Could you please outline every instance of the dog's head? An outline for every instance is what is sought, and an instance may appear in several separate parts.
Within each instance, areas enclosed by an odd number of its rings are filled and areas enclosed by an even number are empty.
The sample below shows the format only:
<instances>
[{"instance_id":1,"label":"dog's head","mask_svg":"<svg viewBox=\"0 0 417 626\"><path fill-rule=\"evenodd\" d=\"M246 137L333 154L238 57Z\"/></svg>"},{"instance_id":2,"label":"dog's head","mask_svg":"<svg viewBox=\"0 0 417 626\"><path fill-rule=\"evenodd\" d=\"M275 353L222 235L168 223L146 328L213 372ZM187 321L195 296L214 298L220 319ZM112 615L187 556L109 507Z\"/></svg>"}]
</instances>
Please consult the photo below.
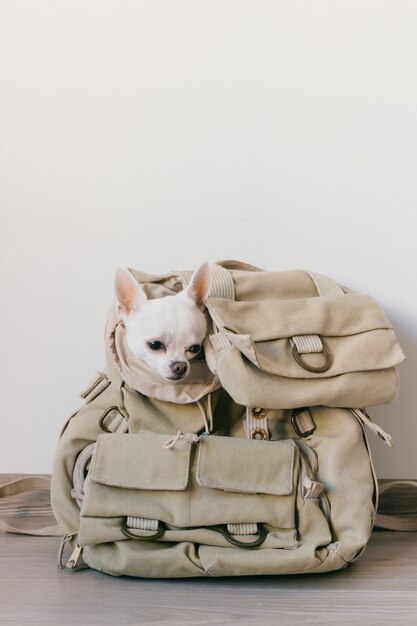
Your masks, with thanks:
<instances>
[{"instance_id":1,"label":"dog's head","mask_svg":"<svg viewBox=\"0 0 417 626\"><path fill-rule=\"evenodd\" d=\"M200 353L202 344L207 332L207 322L203 312L204 302L210 289L210 268L207 262L195 271L187 288L175 295L154 299L148 299L144 290L129 271L120 268L116 271L115 284L118 312L125 325L127 342L131 352L169 381L183 380L190 372L190 361Z\"/></svg>"}]
</instances>

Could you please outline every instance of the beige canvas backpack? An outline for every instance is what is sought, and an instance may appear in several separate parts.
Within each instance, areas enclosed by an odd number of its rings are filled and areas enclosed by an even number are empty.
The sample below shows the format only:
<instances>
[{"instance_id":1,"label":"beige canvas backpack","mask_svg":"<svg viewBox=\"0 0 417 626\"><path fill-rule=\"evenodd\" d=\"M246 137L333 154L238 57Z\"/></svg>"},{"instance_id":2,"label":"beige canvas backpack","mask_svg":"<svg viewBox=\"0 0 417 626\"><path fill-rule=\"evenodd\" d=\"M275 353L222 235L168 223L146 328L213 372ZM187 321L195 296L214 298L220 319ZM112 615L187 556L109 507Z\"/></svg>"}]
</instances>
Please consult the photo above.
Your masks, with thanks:
<instances>
[{"instance_id":1,"label":"beige canvas backpack","mask_svg":"<svg viewBox=\"0 0 417 626\"><path fill-rule=\"evenodd\" d=\"M74 548L66 566L75 569L88 566L116 576L165 577L216 576L323 572L342 568L363 554L377 515L378 488L365 432L365 425L391 445L391 437L371 421L363 407L392 401L398 393L397 366L404 358L391 325L380 307L368 296L357 294L322 275L300 271L265 272L233 260L214 265L211 292L206 304L210 331L205 341L203 358L193 366L191 374L182 383L168 384L129 354L123 325L112 305L106 327L106 366L81 395L85 404L69 418L61 434L54 461L51 492L53 512L64 534L58 561L68 541ZM131 273L143 285L150 299L175 293L186 286L193 272L172 272L162 276L147 275L132 269Z\"/></svg>"}]
</instances>

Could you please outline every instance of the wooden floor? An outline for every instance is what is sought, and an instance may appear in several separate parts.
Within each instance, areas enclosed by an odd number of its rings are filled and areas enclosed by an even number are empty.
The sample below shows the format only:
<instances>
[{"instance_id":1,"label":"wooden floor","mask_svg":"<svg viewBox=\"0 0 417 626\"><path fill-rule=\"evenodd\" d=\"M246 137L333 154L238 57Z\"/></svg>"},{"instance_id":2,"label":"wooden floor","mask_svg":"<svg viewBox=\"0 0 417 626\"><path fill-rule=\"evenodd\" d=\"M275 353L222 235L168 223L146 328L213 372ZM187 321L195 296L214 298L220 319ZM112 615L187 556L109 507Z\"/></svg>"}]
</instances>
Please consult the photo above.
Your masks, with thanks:
<instances>
[{"instance_id":1,"label":"wooden floor","mask_svg":"<svg viewBox=\"0 0 417 626\"><path fill-rule=\"evenodd\" d=\"M56 566L57 551L60 539L56 537L37 537L0 533L0 626L110 625L189 626L195 624L213 626L239 624L250 626L263 625L326 625L341 626L353 624L376 625L385 624L417 626L417 533L400 533L375 530L362 558L344 570L328 574L276 577L163 580L116 578L91 570L71 571L66 569L59 571Z\"/></svg>"},{"instance_id":2,"label":"wooden floor","mask_svg":"<svg viewBox=\"0 0 417 626\"><path fill-rule=\"evenodd\" d=\"M252 625L298 624L309 625L388 624L417 625L417 533L400 533L375 531L365 553L359 561L340 572L318 575L224 579L153 580L111 577L92 570L57 571L56 556L59 539L0 534L0 624L5 626L20 625L40 626L53 625L158 625L183 626L199 624L214 626L233 624Z\"/></svg>"}]
</instances>

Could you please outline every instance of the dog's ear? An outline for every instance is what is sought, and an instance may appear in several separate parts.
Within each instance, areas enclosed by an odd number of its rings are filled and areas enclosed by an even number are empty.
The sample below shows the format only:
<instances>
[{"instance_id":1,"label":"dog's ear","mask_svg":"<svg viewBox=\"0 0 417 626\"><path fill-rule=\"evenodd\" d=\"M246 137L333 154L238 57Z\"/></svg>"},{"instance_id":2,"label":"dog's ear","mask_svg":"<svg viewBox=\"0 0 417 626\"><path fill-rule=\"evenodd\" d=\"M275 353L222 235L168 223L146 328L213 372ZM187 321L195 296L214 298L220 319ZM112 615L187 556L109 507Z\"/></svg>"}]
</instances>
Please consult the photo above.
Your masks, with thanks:
<instances>
[{"instance_id":1,"label":"dog's ear","mask_svg":"<svg viewBox=\"0 0 417 626\"><path fill-rule=\"evenodd\" d=\"M117 268L115 275L115 292L117 303L118 312L122 319L126 319L130 314L131 312L136 311L146 302L147 297L142 287L137 282L131 273L127 270L123 268Z\"/></svg>"},{"instance_id":2,"label":"dog's ear","mask_svg":"<svg viewBox=\"0 0 417 626\"><path fill-rule=\"evenodd\" d=\"M189 284L185 290L180 293L189 298L201 309L203 309L205 300L209 294L211 282L211 272L209 264L205 261L193 274Z\"/></svg>"}]
</instances>

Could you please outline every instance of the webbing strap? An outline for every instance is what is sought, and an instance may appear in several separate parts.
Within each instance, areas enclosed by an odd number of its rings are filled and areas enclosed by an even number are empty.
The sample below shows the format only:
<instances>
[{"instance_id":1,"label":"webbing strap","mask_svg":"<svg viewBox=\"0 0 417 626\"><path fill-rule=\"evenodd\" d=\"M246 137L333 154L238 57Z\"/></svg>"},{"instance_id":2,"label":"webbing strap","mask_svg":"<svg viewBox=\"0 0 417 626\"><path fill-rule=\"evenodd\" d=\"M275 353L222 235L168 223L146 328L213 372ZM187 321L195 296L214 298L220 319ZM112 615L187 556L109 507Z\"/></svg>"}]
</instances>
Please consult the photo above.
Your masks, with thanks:
<instances>
[{"instance_id":1,"label":"webbing strap","mask_svg":"<svg viewBox=\"0 0 417 626\"><path fill-rule=\"evenodd\" d=\"M298 335L292 337L290 340L292 345L295 345L298 353L301 354L313 354L323 352L323 344L320 337L317 335ZM339 284L329 277L313 272L307 272L315 284L319 296L334 295L343 295L344 293Z\"/></svg>"},{"instance_id":2,"label":"webbing strap","mask_svg":"<svg viewBox=\"0 0 417 626\"><path fill-rule=\"evenodd\" d=\"M142 518L130 516L128 516L126 524L128 528L137 529L137 530L156 531L158 530L159 522L157 519L146 518Z\"/></svg>"},{"instance_id":3,"label":"webbing strap","mask_svg":"<svg viewBox=\"0 0 417 626\"><path fill-rule=\"evenodd\" d=\"M304 495L304 499L317 499L323 491L324 487L323 483L311 479L306 475L303 480L303 486L305 490Z\"/></svg>"},{"instance_id":4,"label":"webbing strap","mask_svg":"<svg viewBox=\"0 0 417 626\"><path fill-rule=\"evenodd\" d=\"M87 403L91 402L95 398L110 385L110 381L105 372L98 372L86 389L80 392L80 397Z\"/></svg>"},{"instance_id":5,"label":"webbing strap","mask_svg":"<svg viewBox=\"0 0 417 626\"><path fill-rule=\"evenodd\" d=\"M344 292L340 285L331 278L314 272L308 272L308 273L314 282L316 286L319 296L334 295L343 295Z\"/></svg>"},{"instance_id":6,"label":"webbing strap","mask_svg":"<svg viewBox=\"0 0 417 626\"><path fill-rule=\"evenodd\" d=\"M233 278L228 270L216 264L212 266L211 277L211 285L209 295L210 297L214 297L235 300L235 288ZM213 327L214 333L210 337L210 343L214 352L217 352L230 346L231 344L228 338L221 332L220 332L215 320L213 318Z\"/></svg>"},{"instance_id":7,"label":"webbing strap","mask_svg":"<svg viewBox=\"0 0 417 626\"><path fill-rule=\"evenodd\" d=\"M31 492L39 490L45 490L50 492L50 478L42 476L27 476L10 481L0 487L0 499ZM63 534L63 530L58 525L54 524L38 528L25 528L25 520L22 515L22 526L13 526L0 517L0 530L11 533L40 536L59 536ZM1 515L12 516L20 515L30 512L30 507L32 516L38 518L49 517L53 519L52 511L49 502L40 506L27 506L3 503L0 503L0 511ZM33 518L29 523L33 523Z\"/></svg>"},{"instance_id":8,"label":"webbing strap","mask_svg":"<svg viewBox=\"0 0 417 626\"><path fill-rule=\"evenodd\" d=\"M294 411L291 418L292 424L296 433L300 437L307 437L311 435L316 429L316 425L309 409L310 408L302 408L302 409Z\"/></svg>"},{"instance_id":9,"label":"webbing strap","mask_svg":"<svg viewBox=\"0 0 417 626\"><path fill-rule=\"evenodd\" d=\"M216 264L212 266L211 277L211 285L209 295L210 297L214 297L235 300L235 288L233 278L228 270Z\"/></svg>"},{"instance_id":10,"label":"webbing strap","mask_svg":"<svg viewBox=\"0 0 417 626\"><path fill-rule=\"evenodd\" d=\"M244 424L246 435L248 439L268 440L269 438L267 410L260 408L254 408L246 407L246 418Z\"/></svg>"},{"instance_id":11,"label":"webbing strap","mask_svg":"<svg viewBox=\"0 0 417 626\"><path fill-rule=\"evenodd\" d=\"M5 485L0 486L0 497L8 497L40 489L41 490L50 488L50 478L42 476L26 476L28 477L19 478L4 484Z\"/></svg>"},{"instance_id":12,"label":"webbing strap","mask_svg":"<svg viewBox=\"0 0 417 626\"><path fill-rule=\"evenodd\" d=\"M120 434L124 434L128 432L128 422L124 416L119 413L119 414L115 416L114 420L108 425L108 428L111 433L115 433L116 432Z\"/></svg>"},{"instance_id":13,"label":"webbing strap","mask_svg":"<svg viewBox=\"0 0 417 626\"><path fill-rule=\"evenodd\" d=\"M320 337L317 335L299 335L291 337L292 344L295 344L297 349L300 354L304 354L321 353L323 350L323 344Z\"/></svg>"},{"instance_id":14,"label":"webbing strap","mask_svg":"<svg viewBox=\"0 0 417 626\"><path fill-rule=\"evenodd\" d=\"M227 528L228 532L232 535L256 535L258 532L258 527L257 523L239 523L235 524L229 523L231 524L227 524Z\"/></svg>"}]
</instances>

